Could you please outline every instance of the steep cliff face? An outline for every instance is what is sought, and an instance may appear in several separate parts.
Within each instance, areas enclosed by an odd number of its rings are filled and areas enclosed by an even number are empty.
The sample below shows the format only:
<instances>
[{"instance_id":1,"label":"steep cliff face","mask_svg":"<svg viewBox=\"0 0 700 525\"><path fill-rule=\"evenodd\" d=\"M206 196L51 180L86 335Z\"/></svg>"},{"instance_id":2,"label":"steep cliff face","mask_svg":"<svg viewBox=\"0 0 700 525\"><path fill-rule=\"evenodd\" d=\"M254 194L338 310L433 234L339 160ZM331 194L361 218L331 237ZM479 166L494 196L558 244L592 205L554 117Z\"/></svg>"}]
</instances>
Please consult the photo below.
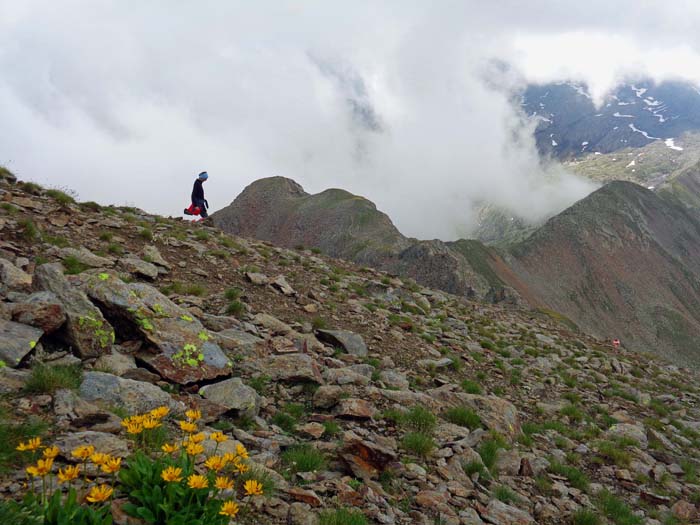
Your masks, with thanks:
<instances>
[{"instance_id":1,"label":"steep cliff face","mask_svg":"<svg viewBox=\"0 0 700 525\"><path fill-rule=\"evenodd\" d=\"M538 298L552 309L572 319L585 331L606 338L619 337L629 345L642 350L672 354L675 359L684 362L698 361L700 357L695 339L700 335L700 221L696 215L679 205L661 198L652 192L632 183L616 182L605 186L549 221L527 240L512 247L508 263Z\"/></svg>"},{"instance_id":2,"label":"steep cliff face","mask_svg":"<svg viewBox=\"0 0 700 525\"><path fill-rule=\"evenodd\" d=\"M227 207L212 215L214 224L227 232L261 239L283 246L292 247L301 245L320 249L323 253L411 277L422 284L462 295L485 296L491 288L503 284L474 268L462 250L454 250L449 244L438 240L422 241L403 236L391 221L387 215L377 210L375 205L366 199L339 189L330 189L315 195L308 194L294 181L279 177L258 180L250 185Z\"/></svg>"}]
</instances>

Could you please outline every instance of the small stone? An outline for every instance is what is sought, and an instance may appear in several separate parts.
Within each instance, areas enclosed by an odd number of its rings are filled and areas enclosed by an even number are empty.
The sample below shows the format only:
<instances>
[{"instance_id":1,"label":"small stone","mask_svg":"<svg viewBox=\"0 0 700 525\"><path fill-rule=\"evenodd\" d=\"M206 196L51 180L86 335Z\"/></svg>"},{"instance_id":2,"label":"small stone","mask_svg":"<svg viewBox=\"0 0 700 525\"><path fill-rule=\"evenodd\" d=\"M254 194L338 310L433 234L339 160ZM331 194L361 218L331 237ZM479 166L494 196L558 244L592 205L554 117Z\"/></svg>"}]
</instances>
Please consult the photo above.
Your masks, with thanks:
<instances>
[{"instance_id":1,"label":"small stone","mask_svg":"<svg viewBox=\"0 0 700 525\"><path fill-rule=\"evenodd\" d=\"M182 411L182 403L174 401L169 394L158 387L148 383L126 379L107 373L91 371L84 374L84 378L79 391L81 397L86 400L108 403L114 406L122 407L130 413L142 413L161 406L167 406L174 412Z\"/></svg>"},{"instance_id":2,"label":"small stone","mask_svg":"<svg viewBox=\"0 0 700 525\"><path fill-rule=\"evenodd\" d=\"M366 357L368 353L368 349L362 336L353 332L342 330L318 330L318 338L322 341L335 346L343 348L348 353L360 357Z\"/></svg>"},{"instance_id":3,"label":"small stone","mask_svg":"<svg viewBox=\"0 0 700 525\"><path fill-rule=\"evenodd\" d=\"M269 280L268 277L263 274L259 273L251 272L246 272L245 277L252 283L260 286L268 284Z\"/></svg>"},{"instance_id":4,"label":"small stone","mask_svg":"<svg viewBox=\"0 0 700 525\"><path fill-rule=\"evenodd\" d=\"M272 287L280 291L283 295L288 296L292 296L296 295L296 291L291 287L284 276L281 275L277 277L270 283Z\"/></svg>"},{"instance_id":5,"label":"small stone","mask_svg":"<svg viewBox=\"0 0 700 525\"><path fill-rule=\"evenodd\" d=\"M152 280L157 278L159 274L158 268L153 264L134 257L126 257L119 260L119 264L127 271L132 274L142 276Z\"/></svg>"},{"instance_id":6,"label":"small stone","mask_svg":"<svg viewBox=\"0 0 700 525\"><path fill-rule=\"evenodd\" d=\"M236 377L212 384L204 386L199 389L199 394L205 398L229 409L234 410L241 415L255 417L258 413L260 408L261 398L254 389L244 384L240 378Z\"/></svg>"},{"instance_id":7,"label":"small stone","mask_svg":"<svg viewBox=\"0 0 700 525\"><path fill-rule=\"evenodd\" d=\"M339 403L335 410L335 414L341 417L355 419L372 419L377 411L370 402L362 399L342 399Z\"/></svg>"}]
</instances>

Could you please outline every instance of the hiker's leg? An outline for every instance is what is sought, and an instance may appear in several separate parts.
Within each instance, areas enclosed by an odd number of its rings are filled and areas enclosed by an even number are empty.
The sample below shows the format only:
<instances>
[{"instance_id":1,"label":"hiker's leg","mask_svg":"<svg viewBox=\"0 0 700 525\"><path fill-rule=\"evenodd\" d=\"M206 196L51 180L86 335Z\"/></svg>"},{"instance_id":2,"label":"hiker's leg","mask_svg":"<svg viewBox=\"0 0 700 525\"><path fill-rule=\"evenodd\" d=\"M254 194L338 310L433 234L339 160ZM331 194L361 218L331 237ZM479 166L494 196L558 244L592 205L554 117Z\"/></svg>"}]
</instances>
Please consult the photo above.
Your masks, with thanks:
<instances>
[{"instance_id":1,"label":"hiker's leg","mask_svg":"<svg viewBox=\"0 0 700 525\"><path fill-rule=\"evenodd\" d=\"M200 209L200 216L203 218L207 218L208 214L206 210L205 202L203 200L199 200L195 203Z\"/></svg>"}]
</instances>

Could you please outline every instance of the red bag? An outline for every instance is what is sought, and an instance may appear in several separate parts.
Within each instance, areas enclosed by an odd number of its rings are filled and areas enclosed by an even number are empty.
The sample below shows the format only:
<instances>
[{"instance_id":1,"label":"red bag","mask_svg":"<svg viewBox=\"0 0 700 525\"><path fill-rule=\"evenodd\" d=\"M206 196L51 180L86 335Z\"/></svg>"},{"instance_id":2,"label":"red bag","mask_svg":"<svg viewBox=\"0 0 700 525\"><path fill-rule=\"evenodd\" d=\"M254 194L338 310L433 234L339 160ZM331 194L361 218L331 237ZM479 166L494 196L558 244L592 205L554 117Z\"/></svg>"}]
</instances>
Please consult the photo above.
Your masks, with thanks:
<instances>
[{"instance_id":1,"label":"red bag","mask_svg":"<svg viewBox=\"0 0 700 525\"><path fill-rule=\"evenodd\" d=\"M201 211L199 207L194 205L195 204L191 204L188 208L183 211L187 215L191 215L196 216L200 215Z\"/></svg>"}]
</instances>

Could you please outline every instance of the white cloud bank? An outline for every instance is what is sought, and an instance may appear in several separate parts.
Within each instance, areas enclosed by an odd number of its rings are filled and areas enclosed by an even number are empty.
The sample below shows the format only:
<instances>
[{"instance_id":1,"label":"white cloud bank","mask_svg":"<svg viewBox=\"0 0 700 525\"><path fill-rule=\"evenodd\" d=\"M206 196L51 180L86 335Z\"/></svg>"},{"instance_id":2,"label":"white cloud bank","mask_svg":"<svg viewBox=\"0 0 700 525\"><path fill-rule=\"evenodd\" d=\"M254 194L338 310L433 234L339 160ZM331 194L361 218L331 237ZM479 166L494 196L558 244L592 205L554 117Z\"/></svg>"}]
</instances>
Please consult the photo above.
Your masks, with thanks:
<instances>
[{"instance_id":1,"label":"white cloud bank","mask_svg":"<svg viewBox=\"0 0 700 525\"><path fill-rule=\"evenodd\" d=\"M512 64L524 76L498 76L509 88L524 80L545 81L567 77L588 81L599 97L626 72L693 78L700 71L695 32L700 13L695 3L647 3L641 12L636 2L590 2L505 0L486 7L480 0L433 2L224 1L190 2L154 0L148 2L0 0L0 160L24 179L73 188L85 200L138 206L150 211L176 215L187 205L192 182L197 172L208 170L207 196L214 209L227 205L252 180L277 174L295 179L311 192L337 186L364 195L389 214L404 233L420 237L452 239L473 225L472 202L488 200L534 220L557 212L590 192L593 186L539 160L528 128L507 98L507 91L483 80L494 59ZM640 13L633 20L620 15L626 8Z\"/></svg>"}]
</instances>

